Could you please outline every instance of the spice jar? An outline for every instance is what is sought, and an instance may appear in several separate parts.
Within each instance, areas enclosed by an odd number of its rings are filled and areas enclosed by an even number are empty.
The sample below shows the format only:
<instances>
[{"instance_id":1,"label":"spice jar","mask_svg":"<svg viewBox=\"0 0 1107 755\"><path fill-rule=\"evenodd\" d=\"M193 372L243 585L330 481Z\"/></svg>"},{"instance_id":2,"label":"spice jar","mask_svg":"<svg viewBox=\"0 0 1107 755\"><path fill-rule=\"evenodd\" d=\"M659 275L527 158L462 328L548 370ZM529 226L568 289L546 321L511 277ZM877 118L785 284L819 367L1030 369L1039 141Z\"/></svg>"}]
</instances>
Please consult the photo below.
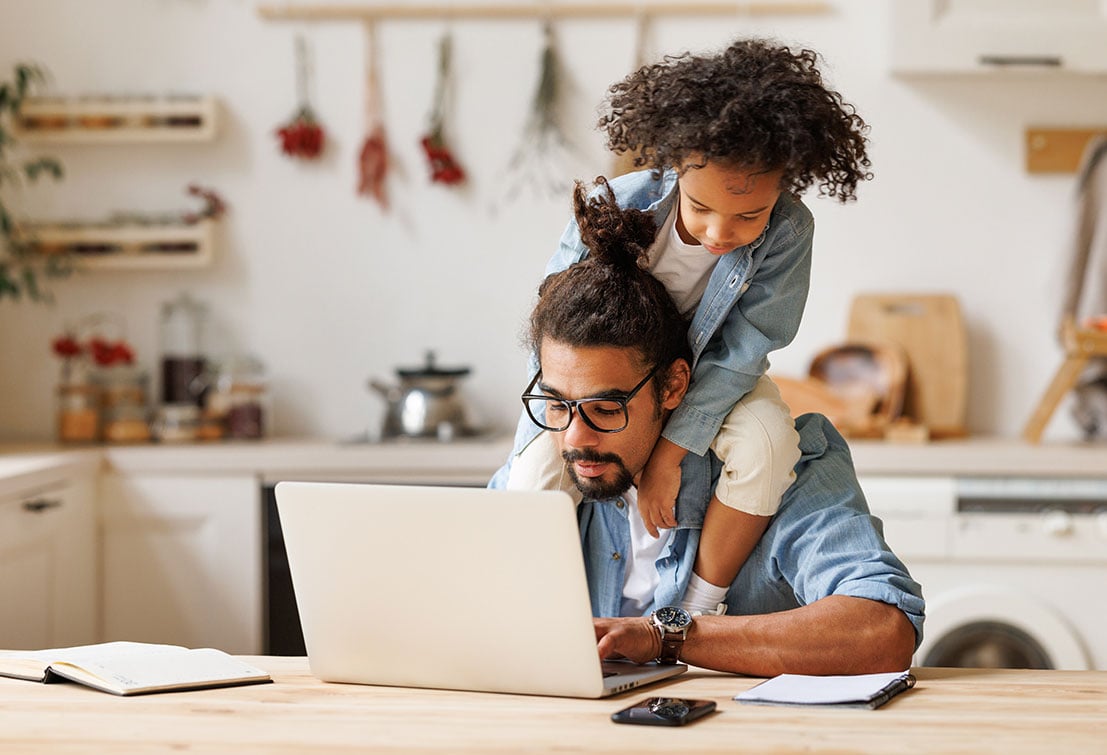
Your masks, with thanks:
<instances>
[{"instance_id":1,"label":"spice jar","mask_svg":"<svg viewBox=\"0 0 1107 755\"><path fill-rule=\"evenodd\" d=\"M92 384L59 385L58 393L57 436L60 443L93 443L99 438L99 418L97 389Z\"/></svg>"},{"instance_id":2,"label":"spice jar","mask_svg":"<svg viewBox=\"0 0 1107 755\"><path fill-rule=\"evenodd\" d=\"M110 443L133 443L150 441L151 435L147 407L147 393L148 375L146 371L132 365L119 365L103 368L96 374L96 381L99 386L101 411L101 435L103 440Z\"/></svg>"},{"instance_id":3,"label":"spice jar","mask_svg":"<svg viewBox=\"0 0 1107 755\"><path fill-rule=\"evenodd\" d=\"M198 436L200 420L200 410L197 406L189 404L160 406L157 412L154 424L155 437L162 442L187 442L197 440Z\"/></svg>"},{"instance_id":4,"label":"spice jar","mask_svg":"<svg viewBox=\"0 0 1107 755\"><path fill-rule=\"evenodd\" d=\"M99 440L99 427L100 423L98 387L89 380L87 363L83 357L74 356L64 358L57 391L57 439L63 443L91 443Z\"/></svg>"},{"instance_id":5,"label":"spice jar","mask_svg":"<svg viewBox=\"0 0 1107 755\"><path fill-rule=\"evenodd\" d=\"M262 362L250 356L237 356L226 360L220 365L213 389L206 397L206 412L221 417L226 437L236 439L259 439L264 436L267 428L269 409L268 387Z\"/></svg>"}]
</instances>

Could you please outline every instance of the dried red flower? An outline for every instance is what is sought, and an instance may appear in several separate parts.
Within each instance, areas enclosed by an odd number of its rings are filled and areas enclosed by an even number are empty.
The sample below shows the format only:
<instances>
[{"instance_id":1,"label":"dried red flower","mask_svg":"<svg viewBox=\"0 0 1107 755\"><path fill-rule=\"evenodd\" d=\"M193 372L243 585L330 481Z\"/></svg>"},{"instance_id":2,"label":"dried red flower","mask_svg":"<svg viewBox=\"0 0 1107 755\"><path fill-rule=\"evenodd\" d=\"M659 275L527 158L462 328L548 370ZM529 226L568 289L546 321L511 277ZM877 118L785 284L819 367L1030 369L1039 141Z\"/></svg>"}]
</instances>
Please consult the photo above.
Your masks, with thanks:
<instances>
[{"instance_id":1,"label":"dried red flower","mask_svg":"<svg viewBox=\"0 0 1107 755\"><path fill-rule=\"evenodd\" d=\"M325 134L323 128L315 118L310 108L305 107L300 109L292 120L280 128L276 132L280 138L282 152L292 157L304 159L315 159L321 154L325 145Z\"/></svg>"},{"instance_id":2,"label":"dried red flower","mask_svg":"<svg viewBox=\"0 0 1107 755\"><path fill-rule=\"evenodd\" d=\"M130 346L124 341L111 342L95 337L90 339L89 346L93 359L98 366L110 366L118 364L132 364L134 360L134 353Z\"/></svg>"},{"instance_id":3,"label":"dried red flower","mask_svg":"<svg viewBox=\"0 0 1107 755\"><path fill-rule=\"evenodd\" d=\"M378 123L374 124L364 142L359 157L359 177L358 194L372 196L385 210L388 206L387 195L385 189L385 179L388 168L388 156L387 145L382 124Z\"/></svg>"},{"instance_id":4,"label":"dried red flower","mask_svg":"<svg viewBox=\"0 0 1107 755\"><path fill-rule=\"evenodd\" d=\"M441 138L434 135L424 136L420 143L428 160L431 171L431 181L451 185L460 183L465 180L465 173L450 150Z\"/></svg>"},{"instance_id":5,"label":"dried red flower","mask_svg":"<svg viewBox=\"0 0 1107 755\"><path fill-rule=\"evenodd\" d=\"M226 203L215 190L205 188L195 183L190 183L187 187L187 194L197 197L204 201L204 208L198 212L187 212L182 215L182 219L187 223L195 223L206 218L217 219L226 213Z\"/></svg>"},{"instance_id":6,"label":"dried red flower","mask_svg":"<svg viewBox=\"0 0 1107 755\"><path fill-rule=\"evenodd\" d=\"M69 334L65 334L54 339L51 343L52 351L58 356L65 358L69 358L77 356L81 354L83 350L76 338Z\"/></svg>"},{"instance_id":7,"label":"dried red flower","mask_svg":"<svg viewBox=\"0 0 1107 755\"><path fill-rule=\"evenodd\" d=\"M438 75L429 127L420 142L429 163L432 182L453 185L461 183L465 180L466 176L458 161L444 141L447 93L450 88L452 76L452 36L448 31L439 41Z\"/></svg>"}]
</instances>

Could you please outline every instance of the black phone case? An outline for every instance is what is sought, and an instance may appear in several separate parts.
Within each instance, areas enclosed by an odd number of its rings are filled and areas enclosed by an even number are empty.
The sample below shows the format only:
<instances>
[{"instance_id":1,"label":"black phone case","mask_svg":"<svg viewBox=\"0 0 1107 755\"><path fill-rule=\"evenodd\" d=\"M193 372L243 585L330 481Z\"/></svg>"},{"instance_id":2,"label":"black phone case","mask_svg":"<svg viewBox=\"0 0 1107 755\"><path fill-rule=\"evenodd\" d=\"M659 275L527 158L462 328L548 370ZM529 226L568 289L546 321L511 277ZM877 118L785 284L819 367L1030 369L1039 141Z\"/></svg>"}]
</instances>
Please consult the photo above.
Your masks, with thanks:
<instances>
[{"instance_id":1,"label":"black phone case","mask_svg":"<svg viewBox=\"0 0 1107 755\"><path fill-rule=\"evenodd\" d=\"M630 724L668 726L681 726L704 716L716 710L716 702L708 700L698 700L679 698L647 698L612 714L611 718L614 722Z\"/></svg>"}]
</instances>

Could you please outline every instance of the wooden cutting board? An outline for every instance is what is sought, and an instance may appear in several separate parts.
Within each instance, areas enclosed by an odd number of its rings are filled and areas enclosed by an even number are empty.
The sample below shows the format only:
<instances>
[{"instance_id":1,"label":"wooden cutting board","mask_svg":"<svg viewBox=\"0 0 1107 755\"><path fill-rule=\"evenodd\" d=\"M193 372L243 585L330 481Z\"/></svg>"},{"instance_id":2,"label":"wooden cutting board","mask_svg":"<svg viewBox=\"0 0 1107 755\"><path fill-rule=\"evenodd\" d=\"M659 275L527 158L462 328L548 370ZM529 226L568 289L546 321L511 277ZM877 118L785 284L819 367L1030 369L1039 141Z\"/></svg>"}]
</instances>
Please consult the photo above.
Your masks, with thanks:
<instances>
[{"instance_id":1,"label":"wooden cutting board","mask_svg":"<svg viewBox=\"0 0 1107 755\"><path fill-rule=\"evenodd\" d=\"M967 336L958 301L955 296L942 294L861 294L854 297L849 318L848 337L851 341L887 342L899 345L908 357L908 376L903 415L929 428L931 437L959 437L965 434L968 374L967 365Z\"/></svg>"}]
</instances>

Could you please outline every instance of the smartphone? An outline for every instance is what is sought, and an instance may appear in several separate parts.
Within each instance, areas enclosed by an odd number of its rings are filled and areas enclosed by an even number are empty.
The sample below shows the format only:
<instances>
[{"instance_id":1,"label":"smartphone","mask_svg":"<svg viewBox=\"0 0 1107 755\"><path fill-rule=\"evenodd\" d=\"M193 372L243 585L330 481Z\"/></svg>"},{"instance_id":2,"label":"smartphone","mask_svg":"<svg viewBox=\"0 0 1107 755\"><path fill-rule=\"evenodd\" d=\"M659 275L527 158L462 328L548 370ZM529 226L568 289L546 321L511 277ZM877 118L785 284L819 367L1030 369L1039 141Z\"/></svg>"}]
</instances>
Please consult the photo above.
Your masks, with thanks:
<instances>
[{"instance_id":1,"label":"smartphone","mask_svg":"<svg viewBox=\"0 0 1107 755\"><path fill-rule=\"evenodd\" d=\"M713 711L717 708L715 701L679 698L659 697L649 697L612 714L612 720L619 723L671 726L682 726Z\"/></svg>"}]
</instances>

